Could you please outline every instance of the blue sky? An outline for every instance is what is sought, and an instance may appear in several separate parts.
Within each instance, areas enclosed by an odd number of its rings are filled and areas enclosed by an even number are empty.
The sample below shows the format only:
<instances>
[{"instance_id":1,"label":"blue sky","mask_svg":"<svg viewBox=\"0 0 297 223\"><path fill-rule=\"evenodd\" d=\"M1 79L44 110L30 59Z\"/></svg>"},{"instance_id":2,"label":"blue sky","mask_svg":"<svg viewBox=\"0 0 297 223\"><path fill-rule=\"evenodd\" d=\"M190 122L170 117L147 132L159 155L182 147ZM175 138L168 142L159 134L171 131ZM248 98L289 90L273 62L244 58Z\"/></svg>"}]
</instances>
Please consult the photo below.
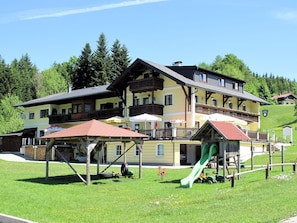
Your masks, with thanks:
<instances>
[{"instance_id":1,"label":"blue sky","mask_svg":"<svg viewBox=\"0 0 297 223\"><path fill-rule=\"evenodd\" d=\"M53 0L49 1L31 0L22 1L18 0L10 0L1 5L0 12L0 56L9 64L14 58L19 59L26 53L30 56L31 62L37 66L40 71L47 69L55 62L61 63L69 60L70 56L79 56L86 43L90 43L92 50L96 50L98 37L104 32L109 48L117 39L128 48L132 61L137 58L141 58L165 65L170 65L175 61L182 60L184 65L197 65L202 62L212 63L217 55L223 56L230 53L234 54L246 64L252 71L261 75L267 73L296 80L297 70L297 0L291 0L173 0Z\"/></svg>"}]
</instances>

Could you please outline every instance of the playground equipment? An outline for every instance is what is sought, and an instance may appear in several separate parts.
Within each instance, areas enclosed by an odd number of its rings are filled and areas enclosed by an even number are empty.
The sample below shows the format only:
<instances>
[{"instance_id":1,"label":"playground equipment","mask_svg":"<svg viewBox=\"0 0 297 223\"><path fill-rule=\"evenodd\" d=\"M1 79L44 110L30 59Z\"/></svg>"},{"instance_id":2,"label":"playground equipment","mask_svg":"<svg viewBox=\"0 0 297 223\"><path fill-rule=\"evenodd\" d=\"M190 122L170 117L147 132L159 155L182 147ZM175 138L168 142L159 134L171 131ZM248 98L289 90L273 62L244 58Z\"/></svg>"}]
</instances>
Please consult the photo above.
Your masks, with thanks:
<instances>
[{"instance_id":1,"label":"playground equipment","mask_svg":"<svg viewBox=\"0 0 297 223\"><path fill-rule=\"evenodd\" d=\"M186 178L182 179L180 183L181 187L191 188L195 180L198 179L203 169L204 169L211 159L212 156L218 153L217 145L216 144L212 144L209 148L209 145L208 144L204 144L202 150L202 155L200 160L196 163L191 172Z\"/></svg>"}]
</instances>

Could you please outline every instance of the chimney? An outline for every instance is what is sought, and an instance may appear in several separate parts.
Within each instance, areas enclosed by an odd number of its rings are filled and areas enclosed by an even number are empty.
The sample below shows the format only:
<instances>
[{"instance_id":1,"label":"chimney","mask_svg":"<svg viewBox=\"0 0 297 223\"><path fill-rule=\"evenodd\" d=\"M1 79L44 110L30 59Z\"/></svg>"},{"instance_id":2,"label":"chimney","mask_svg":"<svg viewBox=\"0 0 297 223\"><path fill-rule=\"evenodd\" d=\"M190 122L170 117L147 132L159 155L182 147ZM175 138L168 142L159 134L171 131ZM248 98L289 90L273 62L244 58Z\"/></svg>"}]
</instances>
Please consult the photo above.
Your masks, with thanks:
<instances>
[{"instance_id":1,"label":"chimney","mask_svg":"<svg viewBox=\"0 0 297 223\"><path fill-rule=\"evenodd\" d=\"M175 61L175 63L174 61L172 65L175 66L182 66L183 64L183 62L181 61Z\"/></svg>"},{"instance_id":2,"label":"chimney","mask_svg":"<svg viewBox=\"0 0 297 223\"><path fill-rule=\"evenodd\" d=\"M72 90L72 85L70 83L68 86L68 92L69 94Z\"/></svg>"}]
</instances>

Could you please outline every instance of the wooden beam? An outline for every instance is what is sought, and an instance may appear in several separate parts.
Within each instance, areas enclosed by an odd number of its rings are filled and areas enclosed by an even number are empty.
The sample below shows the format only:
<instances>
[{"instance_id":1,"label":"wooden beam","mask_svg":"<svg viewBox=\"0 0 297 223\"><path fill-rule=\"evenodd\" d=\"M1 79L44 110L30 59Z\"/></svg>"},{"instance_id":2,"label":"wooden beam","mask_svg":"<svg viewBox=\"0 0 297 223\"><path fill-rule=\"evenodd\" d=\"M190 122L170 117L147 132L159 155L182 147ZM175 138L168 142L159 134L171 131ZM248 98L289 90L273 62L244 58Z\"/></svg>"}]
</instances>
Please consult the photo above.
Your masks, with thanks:
<instances>
[{"instance_id":1,"label":"wooden beam","mask_svg":"<svg viewBox=\"0 0 297 223\"><path fill-rule=\"evenodd\" d=\"M207 104L208 100L211 96L213 93L214 92L206 91L205 104Z\"/></svg>"},{"instance_id":2,"label":"wooden beam","mask_svg":"<svg viewBox=\"0 0 297 223\"><path fill-rule=\"evenodd\" d=\"M224 108L227 101L228 101L231 96L223 95L223 106Z\"/></svg>"},{"instance_id":3,"label":"wooden beam","mask_svg":"<svg viewBox=\"0 0 297 223\"><path fill-rule=\"evenodd\" d=\"M103 173L104 172L118 160L132 148L135 144L134 144L131 146L123 153L113 161L102 171L100 172Z\"/></svg>"},{"instance_id":4,"label":"wooden beam","mask_svg":"<svg viewBox=\"0 0 297 223\"><path fill-rule=\"evenodd\" d=\"M49 152L50 152L52 148L55 143L55 139L52 139L47 143L46 148L46 177L45 177L47 181L49 174L49 156L50 156Z\"/></svg>"},{"instance_id":5,"label":"wooden beam","mask_svg":"<svg viewBox=\"0 0 297 223\"><path fill-rule=\"evenodd\" d=\"M86 185L87 182L86 181L75 169L68 161L59 150L54 147L56 152L57 152L57 153L64 161L74 172Z\"/></svg>"}]
</instances>

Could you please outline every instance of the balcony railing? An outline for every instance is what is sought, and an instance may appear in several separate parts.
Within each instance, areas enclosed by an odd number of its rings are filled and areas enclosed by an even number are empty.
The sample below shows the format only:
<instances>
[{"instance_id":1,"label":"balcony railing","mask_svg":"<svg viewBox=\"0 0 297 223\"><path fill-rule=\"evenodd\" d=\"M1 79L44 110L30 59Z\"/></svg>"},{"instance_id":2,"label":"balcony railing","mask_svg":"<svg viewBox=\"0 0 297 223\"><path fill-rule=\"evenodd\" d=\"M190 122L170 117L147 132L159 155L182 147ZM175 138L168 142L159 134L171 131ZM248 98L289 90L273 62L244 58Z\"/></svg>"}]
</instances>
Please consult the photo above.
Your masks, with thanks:
<instances>
[{"instance_id":1,"label":"balcony railing","mask_svg":"<svg viewBox=\"0 0 297 223\"><path fill-rule=\"evenodd\" d=\"M135 80L131 81L128 83L130 87L130 91L134 93L138 93L148 91L158 90L162 90L163 88L163 84L164 80L156 77L149 77L151 78L146 78L138 80Z\"/></svg>"},{"instance_id":2,"label":"balcony railing","mask_svg":"<svg viewBox=\"0 0 297 223\"><path fill-rule=\"evenodd\" d=\"M53 124L69 122L76 121L87 121L93 119L106 119L115 116L122 116L122 113L123 109L121 108L111 108L113 109L108 109L100 110L88 113L84 113L66 114L50 115L49 118L49 124Z\"/></svg>"},{"instance_id":3,"label":"balcony railing","mask_svg":"<svg viewBox=\"0 0 297 223\"><path fill-rule=\"evenodd\" d=\"M129 109L129 115L132 116L141 115L139 114L147 113L157 115L163 115L163 107L165 106L158 104L144 104L146 105L142 105L130 106Z\"/></svg>"},{"instance_id":4,"label":"balcony railing","mask_svg":"<svg viewBox=\"0 0 297 223\"><path fill-rule=\"evenodd\" d=\"M259 115L258 113L254 113L243 111L236 110L227 108L211 106L211 105L200 104L196 104L196 113L206 114L209 115L215 113L217 113L230 116L236 118L244 120L248 122L258 122Z\"/></svg>"}]
</instances>

